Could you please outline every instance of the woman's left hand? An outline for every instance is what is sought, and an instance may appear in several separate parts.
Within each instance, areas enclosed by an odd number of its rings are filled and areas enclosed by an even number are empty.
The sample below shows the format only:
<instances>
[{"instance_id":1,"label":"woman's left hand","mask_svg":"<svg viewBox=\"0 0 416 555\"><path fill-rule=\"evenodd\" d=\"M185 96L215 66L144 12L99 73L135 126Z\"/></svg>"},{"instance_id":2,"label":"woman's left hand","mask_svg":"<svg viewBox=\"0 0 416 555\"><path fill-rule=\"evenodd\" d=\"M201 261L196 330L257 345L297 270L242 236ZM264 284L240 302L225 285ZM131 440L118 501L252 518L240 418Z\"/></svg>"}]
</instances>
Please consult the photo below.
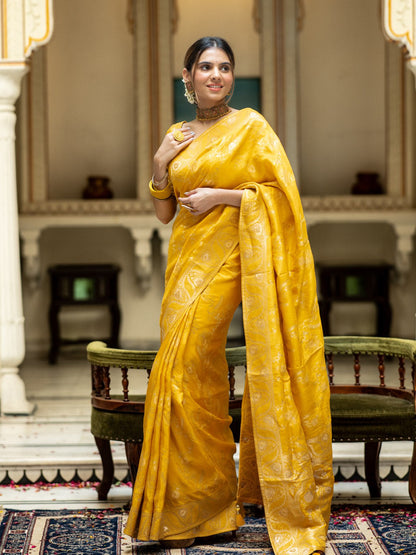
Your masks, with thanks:
<instances>
[{"instance_id":1,"label":"woman's left hand","mask_svg":"<svg viewBox=\"0 0 416 555\"><path fill-rule=\"evenodd\" d=\"M215 206L222 204L230 206L240 207L243 191L236 189L226 189L207 187L202 187L186 192L184 196L178 199L182 206L188 210L194 215L200 215L208 211Z\"/></svg>"},{"instance_id":2,"label":"woman's left hand","mask_svg":"<svg viewBox=\"0 0 416 555\"><path fill-rule=\"evenodd\" d=\"M200 215L208 211L216 205L219 204L218 199L218 189L207 187L198 188L185 193L185 196L178 199L182 206L190 211L193 215Z\"/></svg>"}]
</instances>

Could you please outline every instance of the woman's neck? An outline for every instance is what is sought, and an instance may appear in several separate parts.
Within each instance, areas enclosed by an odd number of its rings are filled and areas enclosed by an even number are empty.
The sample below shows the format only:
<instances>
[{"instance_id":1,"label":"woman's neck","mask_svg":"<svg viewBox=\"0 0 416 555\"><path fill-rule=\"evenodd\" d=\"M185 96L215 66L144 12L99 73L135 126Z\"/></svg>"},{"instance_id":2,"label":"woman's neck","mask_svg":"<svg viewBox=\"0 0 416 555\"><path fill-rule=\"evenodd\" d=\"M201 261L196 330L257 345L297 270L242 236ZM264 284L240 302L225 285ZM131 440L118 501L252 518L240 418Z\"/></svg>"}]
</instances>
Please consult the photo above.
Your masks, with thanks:
<instances>
[{"instance_id":1,"label":"woman's neck","mask_svg":"<svg viewBox=\"0 0 416 555\"><path fill-rule=\"evenodd\" d=\"M208 121L212 121L220 118L228 114L231 110L228 105L224 102L210 107L201 107L197 106L196 111L196 119L201 122Z\"/></svg>"}]
</instances>

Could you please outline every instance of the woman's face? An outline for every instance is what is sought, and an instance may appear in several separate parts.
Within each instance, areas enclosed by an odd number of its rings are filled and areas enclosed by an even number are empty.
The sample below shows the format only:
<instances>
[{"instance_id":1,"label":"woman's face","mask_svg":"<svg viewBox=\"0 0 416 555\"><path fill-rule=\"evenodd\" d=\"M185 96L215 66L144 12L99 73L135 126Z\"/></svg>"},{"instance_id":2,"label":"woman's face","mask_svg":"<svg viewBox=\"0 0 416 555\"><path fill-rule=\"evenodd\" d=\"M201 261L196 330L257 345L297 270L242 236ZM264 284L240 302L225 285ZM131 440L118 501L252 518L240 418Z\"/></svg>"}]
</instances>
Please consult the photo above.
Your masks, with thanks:
<instances>
[{"instance_id":1,"label":"woman's face","mask_svg":"<svg viewBox=\"0 0 416 555\"><path fill-rule=\"evenodd\" d=\"M234 79L232 65L226 53L221 49L215 47L204 50L193 68L191 74L184 68L183 73L184 81L191 81L195 90L198 106L201 108L208 108L216 105L222 103L224 99L231 91Z\"/></svg>"}]
</instances>

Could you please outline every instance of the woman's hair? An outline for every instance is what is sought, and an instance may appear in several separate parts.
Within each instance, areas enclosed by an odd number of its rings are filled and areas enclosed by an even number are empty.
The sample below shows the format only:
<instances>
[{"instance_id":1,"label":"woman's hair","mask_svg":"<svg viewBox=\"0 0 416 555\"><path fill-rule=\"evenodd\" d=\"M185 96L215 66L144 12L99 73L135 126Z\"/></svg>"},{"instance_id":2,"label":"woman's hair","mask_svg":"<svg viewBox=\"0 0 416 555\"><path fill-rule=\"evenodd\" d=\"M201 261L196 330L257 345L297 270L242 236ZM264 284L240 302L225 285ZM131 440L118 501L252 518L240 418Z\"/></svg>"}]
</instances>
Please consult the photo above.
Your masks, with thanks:
<instances>
[{"instance_id":1,"label":"woman's hair","mask_svg":"<svg viewBox=\"0 0 416 555\"><path fill-rule=\"evenodd\" d=\"M232 69L234 71L235 61L233 52L227 41L219 37L208 36L199 39L190 46L185 55L184 66L190 73L195 63L197 62L204 51L210 48L218 48L224 51L227 55L231 63Z\"/></svg>"}]
</instances>

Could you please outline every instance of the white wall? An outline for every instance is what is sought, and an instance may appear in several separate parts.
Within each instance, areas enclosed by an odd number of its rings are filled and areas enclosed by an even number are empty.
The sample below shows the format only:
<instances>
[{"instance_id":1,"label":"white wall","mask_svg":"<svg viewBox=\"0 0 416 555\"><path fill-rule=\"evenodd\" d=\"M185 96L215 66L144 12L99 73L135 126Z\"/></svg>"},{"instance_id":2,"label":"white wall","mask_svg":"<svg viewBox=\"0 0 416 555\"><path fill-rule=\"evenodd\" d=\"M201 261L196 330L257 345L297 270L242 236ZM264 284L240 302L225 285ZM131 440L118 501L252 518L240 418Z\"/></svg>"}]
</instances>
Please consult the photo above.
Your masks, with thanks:
<instances>
[{"instance_id":1,"label":"white wall","mask_svg":"<svg viewBox=\"0 0 416 555\"><path fill-rule=\"evenodd\" d=\"M136 189L133 68L133 38L128 29L126 18L126 3L112 0L54 0L54 32L50 42L46 47L49 150L49 199L80 199L88 175L105 175L111 178L111 187L116 197L134 197Z\"/></svg>"},{"instance_id":2,"label":"white wall","mask_svg":"<svg viewBox=\"0 0 416 555\"><path fill-rule=\"evenodd\" d=\"M382 183L385 176L385 123L384 58L385 44L380 23L380 0L305 0L305 15L304 25L299 35L300 124L300 186L304 195L330 194L349 194L357 172L379 172Z\"/></svg>"},{"instance_id":3,"label":"white wall","mask_svg":"<svg viewBox=\"0 0 416 555\"><path fill-rule=\"evenodd\" d=\"M179 17L177 31L173 37L174 59L174 76L181 76L185 52L194 41L204 36L220 36L229 42L234 52L236 60L236 71L239 77L252 77L259 76L260 69L259 34L255 31L253 15L255 0L214 0L199 2L192 0L177 0L178 11Z\"/></svg>"}]
</instances>

